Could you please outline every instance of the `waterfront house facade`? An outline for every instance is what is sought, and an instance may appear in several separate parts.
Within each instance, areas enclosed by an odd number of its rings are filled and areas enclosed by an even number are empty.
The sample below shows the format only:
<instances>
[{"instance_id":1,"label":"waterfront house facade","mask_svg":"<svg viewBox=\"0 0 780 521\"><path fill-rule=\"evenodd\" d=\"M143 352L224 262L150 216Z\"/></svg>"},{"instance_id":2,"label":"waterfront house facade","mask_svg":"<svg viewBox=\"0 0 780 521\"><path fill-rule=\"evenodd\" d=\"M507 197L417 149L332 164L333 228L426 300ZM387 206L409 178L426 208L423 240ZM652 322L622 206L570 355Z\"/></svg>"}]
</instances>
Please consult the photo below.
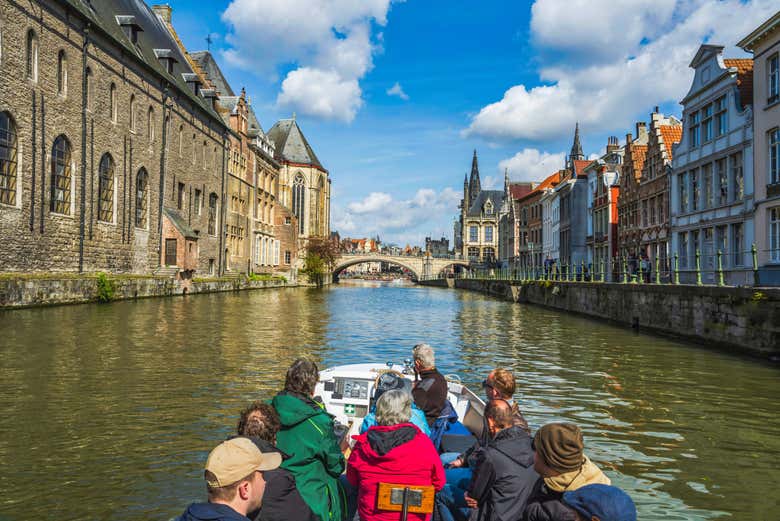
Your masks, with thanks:
<instances>
[{"instance_id":1,"label":"waterfront house facade","mask_svg":"<svg viewBox=\"0 0 780 521\"><path fill-rule=\"evenodd\" d=\"M610 136L607 142L605 155L590 163L584 170L587 180L586 247L587 251L586 264L592 277L599 276L603 271L605 280L612 280L610 267L618 254L617 219L617 205L619 194L620 170L622 166L624 150L620 145L617 137Z\"/></svg>"},{"instance_id":2,"label":"waterfront house facade","mask_svg":"<svg viewBox=\"0 0 780 521\"><path fill-rule=\"evenodd\" d=\"M753 149L754 197L755 208L754 217L759 283L763 284L780 285L780 10L738 44L743 50L753 53Z\"/></svg>"},{"instance_id":3,"label":"waterfront house facade","mask_svg":"<svg viewBox=\"0 0 780 521\"><path fill-rule=\"evenodd\" d=\"M680 279L684 284L696 282L697 262L701 269L703 283L717 282L718 250L722 253L721 261L727 285L752 283L750 245L754 239L753 204L754 199L753 182L752 71L753 61L748 59L727 60L722 57L723 47L707 44L700 47L690 65L695 71L691 89L682 101L684 127L681 141L674 151L671 190L671 215L672 249L679 257Z\"/></svg>"},{"instance_id":4,"label":"waterfront house facade","mask_svg":"<svg viewBox=\"0 0 780 521\"><path fill-rule=\"evenodd\" d=\"M464 181L464 190L460 205L460 223L461 237L459 241L461 248L460 255L474 261L491 263L497 260L499 240L498 227L501 209L504 205L504 190L482 190L476 150L473 155L470 175Z\"/></svg>"},{"instance_id":5,"label":"waterfront house facade","mask_svg":"<svg viewBox=\"0 0 780 521\"><path fill-rule=\"evenodd\" d=\"M639 253L641 241L641 230L638 217L639 191L640 182L647 151L648 136L646 122L637 122L635 128L635 134L630 133L626 134L624 147L624 156L619 185L619 194L617 206L618 216L618 257L623 259Z\"/></svg>"}]
</instances>

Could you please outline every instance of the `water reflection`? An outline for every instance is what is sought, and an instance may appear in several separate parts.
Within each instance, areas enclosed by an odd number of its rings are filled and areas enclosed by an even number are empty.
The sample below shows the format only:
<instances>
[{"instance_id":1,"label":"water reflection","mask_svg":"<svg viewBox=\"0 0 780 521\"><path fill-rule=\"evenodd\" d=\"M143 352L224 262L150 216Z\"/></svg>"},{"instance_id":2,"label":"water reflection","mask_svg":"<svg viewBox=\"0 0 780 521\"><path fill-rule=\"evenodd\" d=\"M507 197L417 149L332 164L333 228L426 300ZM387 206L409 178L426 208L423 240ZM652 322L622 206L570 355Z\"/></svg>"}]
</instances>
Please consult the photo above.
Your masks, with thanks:
<instances>
[{"instance_id":1,"label":"water reflection","mask_svg":"<svg viewBox=\"0 0 780 521\"><path fill-rule=\"evenodd\" d=\"M50 516L60 519L166 519L179 514L188 501L202 498L201 466L210 447L234 429L238 410L252 399L267 398L280 386L286 366L295 356L308 355L325 365L373 360L403 360L413 344L424 339L437 347L438 365L476 385L490 368L501 364L517 371L521 403L533 428L552 420L572 420L584 428L589 455L637 500L641 519L710 519L730 514L736 518L775 518L775 488L780 479L780 421L776 416L777 369L542 309L510 304L470 293L414 287L343 285L327 290L288 290L249 292L0 313L0 398L6 407L0 416L1 518L17 519Z\"/></svg>"}]
</instances>

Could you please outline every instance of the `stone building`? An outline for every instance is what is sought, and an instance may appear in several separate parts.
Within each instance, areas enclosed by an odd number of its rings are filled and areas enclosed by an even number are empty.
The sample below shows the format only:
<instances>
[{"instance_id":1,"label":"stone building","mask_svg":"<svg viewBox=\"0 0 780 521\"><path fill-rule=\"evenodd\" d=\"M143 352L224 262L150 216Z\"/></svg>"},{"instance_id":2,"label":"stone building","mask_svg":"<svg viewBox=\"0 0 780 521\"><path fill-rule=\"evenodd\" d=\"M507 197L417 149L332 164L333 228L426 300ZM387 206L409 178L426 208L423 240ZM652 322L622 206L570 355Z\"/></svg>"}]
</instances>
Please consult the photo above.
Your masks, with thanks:
<instances>
[{"instance_id":1,"label":"stone building","mask_svg":"<svg viewBox=\"0 0 780 521\"><path fill-rule=\"evenodd\" d=\"M298 237L303 240L303 248L307 239L315 237L330 237L330 194L331 182L328 171L322 165L301 130L294 116L292 119L279 120L268 132L268 136L275 146L275 160L280 164L279 185L279 199L284 206L290 208L297 221Z\"/></svg>"},{"instance_id":2,"label":"stone building","mask_svg":"<svg viewBox=\"0 0 780 521\"><path fill-rule=\"evenodd\" d=\"M665 117L657 109L650 115L646 156L642 169L639 185L637 208L641 232L640 239L640 256L645 255L651 262L652 269L655 270L656 258L661 272L668 273L670 265L669 260L670 223L669 218L669 180L673 156L673 147L680 141L682 133L682 123L673 116Z\"/></svg>"},{"instance_id":3,"label":"stone building","mask_svg":"<svg viewBox=\"0 0 780 521\"><path fill-rule=\"evenodd\" d=\"M753 277L750 256L750 246L754 237L753 214L753 154L752 97L753 61L748 59L729 60L722 57L723 46L701 45L690 65L695 71L690 91L681 102L685 125L680 143L674 150L671 190L671 213L672 251L680 255L680 282L695 282L696 258L699 253L703 282L716 283L717 252L721 251L726 283L732 285L752 283Z\"/></svg>"},{"instance_id":4,"label":"stone building","mask_svg":"<svg viewBox=\"0 0 780 521\"><path fill-rule=\"evenodd\" d=\"M443 236L440 240L433 239L430 237L425 237L425 249L426 253L432 256L437 257L447 256L450 254L449 245L449 240Z\"/></svg>"},{"instance_id":5,"label":"stone building","mask_svg":"<svg viewBox=\"0 0 780 521\"><path fill-rule=\"evenodd\" d=\"M624 148L619 145L618 137L610 136L607 142L605 154L598 159L590 163L585 169L588 183L587 206L587 230L586 243L587 253L586 264L592 277L598 277L603 272L606 281L612 281L611 269L618 252L617 219L618 219L617 204L619 196L619 173L623 162Z\"/></svg>"},{"instance_id":6,"label":"stone building","mask_svg":"<svg viewBox=\"0 0 780 521\"><path fill-rule=\"evenodd\" d=\"M498 231L499 213L504 203L504 191L498 190L482 190L476 149L473 156L470 176L464 179L464 194L459 206L461 210L460 223L462 249L459 253L464 257L482 262L493 262L497 259L498 247Z\"/></svg>"},{"instance_id":7,"label":"stone building","mask_svg":"<svg viewBox=\"0 0 780 521\"><path fill-rule=\"evenodd\" d=\"M542 207L541 200L543 194L551 193L559 181L559 174L556 172L542 181L529 193L518 198L515 203L519 217L517 241L517 266L523 268L529 268L536 273L543 265L542 231L543 227Z\"/></svg>"},{"instance_id":8,"label":"stone building","mask_svg":"<svg viewBox=\"0 0 780 521\"><path fill-rule=\"evenodd\" d=\"M578 125L576 125L573 145L567 160L565 172L560 182L555 188L552 204L553 214L552 235L559 234L559 242L558 257L563 265L570 266L576 266L580 269L587 256L586 246L587 204L587 176L584 170L592 161L586 160L580 143Z\"/></svg>"},{"instance_id":9,"label":"stone building","mask_svg":"<svg viewBox=\"0 0 780 521\"><path fill-rule=\"evenodd\" d=\"M526 222L523 226L527 228L527 214L524 221L517 203L518 199L531 193L537 183L529 182L509 182L508 171L505 171L504 194L504 201L500 211L498 228L499 232L499 259L503 268L515 267L519 259L519 248L522 240L528 238L520 236L527 233L527 229L521 230L521 221Z\"/></svg>"},{"instance_id":10,"label":"stone building","mask_svg":"<svg viewBox=\"0 0 780 521\"><path fill-rule=\"evenodd\" d=\"M780 285L780 10L737 44L746 51L753 53L753 65L754 69L753 94L754 109L753 114L753 160L755 214L755 240L757 249L760 284Z\"/></svg>"},{"instance_id":11,"label":"stone building","mask_svg":"<svg viewBox=\"0 0 780 521\"><path fill-rule=\"evenodd\" d=\"M647 152L648 135L646 122L636 122L635 136L630 133L626 134L624 149L624 157L621 171L618 201L617 205L618 217L618 255L621 259L639 255L641 240L641 231L638 208L640 198L639 193L639 188Z\"/></svg>"},{"instance_id":12,"label":"stone building","mask_svg":"<svg viewBox=\"0 0 780 521\"><path fill-rule=\"evenodd\" d=\"M0 261L3 271L151 273L167 265L182 275L217 273L222 260L221 211L223 200L226 129L211 100L190 80L194 72L166 26L164 9L158 14L141 2L54 0L0 3L2 58L0 70L0 125L4 132L0 186L0 234L3 244Z\"/></svg>"}]
</instances>

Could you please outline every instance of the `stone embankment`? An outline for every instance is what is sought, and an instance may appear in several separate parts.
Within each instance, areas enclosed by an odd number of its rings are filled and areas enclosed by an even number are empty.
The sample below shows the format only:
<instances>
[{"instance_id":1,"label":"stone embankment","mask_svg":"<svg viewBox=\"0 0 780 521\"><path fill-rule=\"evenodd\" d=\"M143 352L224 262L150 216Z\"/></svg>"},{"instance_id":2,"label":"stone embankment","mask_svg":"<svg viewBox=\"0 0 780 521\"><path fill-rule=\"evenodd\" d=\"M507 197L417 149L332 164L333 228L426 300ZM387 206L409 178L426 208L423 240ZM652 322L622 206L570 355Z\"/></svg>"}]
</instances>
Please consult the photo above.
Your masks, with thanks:
<instances>
[{"instance_id":1,"label":"stone embankment","mask_svg":"<svg viewBox=\"0 0 780 521\"><path fill-rule=\"evenodd\" d=\"M167 277L120 275L108 275L102 278L98 274L82 275L13 275L5 274L0 276L0 310L28 307L95 302L100 300L99 295L102 288L105 300L120 300L153 297L175 296L180 295L297 286L279 278L272 278L265 280L248 280L244 277L236 278L207 278L182 281Z\"/></svg>"},{"instance_id":2,"label":"stone embankment","mask_svg":"<svg viewBox=\"0 0 780 521\"><path fill-rule=\"evenodd\" d=\"M661 285L538 281L524 282L500 280L450 279L427 281L420 284L471 290L516 302L532 304L607 320L644 331L670 336L733 352L745 353L780 361L780 288L748 288L678 285Z\"/></svg>"}]
</instances>

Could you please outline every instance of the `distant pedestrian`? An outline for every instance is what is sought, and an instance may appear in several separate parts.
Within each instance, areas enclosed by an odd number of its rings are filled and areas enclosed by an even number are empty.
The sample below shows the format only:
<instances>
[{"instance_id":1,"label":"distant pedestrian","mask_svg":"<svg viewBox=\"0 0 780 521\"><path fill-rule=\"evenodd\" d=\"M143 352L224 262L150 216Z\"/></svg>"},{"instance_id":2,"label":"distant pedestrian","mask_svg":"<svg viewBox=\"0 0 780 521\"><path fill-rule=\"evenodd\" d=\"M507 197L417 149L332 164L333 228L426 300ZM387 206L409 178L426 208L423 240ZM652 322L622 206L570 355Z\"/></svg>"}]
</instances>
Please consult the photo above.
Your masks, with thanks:
<instances>
[{"instance_id":1,"label":"distant pedestrian","mask_svg":"<svg viewBox=\"0 0 780 521\"><path fill-rule=\"evenodd\" d=\"M177 521L248 521L247 514L261 507L266 485L264 473L279 467L282 459L278 452L262 452L253 441L245 437L238 437L223 442L211 451L206 462L204 474L207 487L208 503L192 503Z\"/></svg>"}]
</instances>

